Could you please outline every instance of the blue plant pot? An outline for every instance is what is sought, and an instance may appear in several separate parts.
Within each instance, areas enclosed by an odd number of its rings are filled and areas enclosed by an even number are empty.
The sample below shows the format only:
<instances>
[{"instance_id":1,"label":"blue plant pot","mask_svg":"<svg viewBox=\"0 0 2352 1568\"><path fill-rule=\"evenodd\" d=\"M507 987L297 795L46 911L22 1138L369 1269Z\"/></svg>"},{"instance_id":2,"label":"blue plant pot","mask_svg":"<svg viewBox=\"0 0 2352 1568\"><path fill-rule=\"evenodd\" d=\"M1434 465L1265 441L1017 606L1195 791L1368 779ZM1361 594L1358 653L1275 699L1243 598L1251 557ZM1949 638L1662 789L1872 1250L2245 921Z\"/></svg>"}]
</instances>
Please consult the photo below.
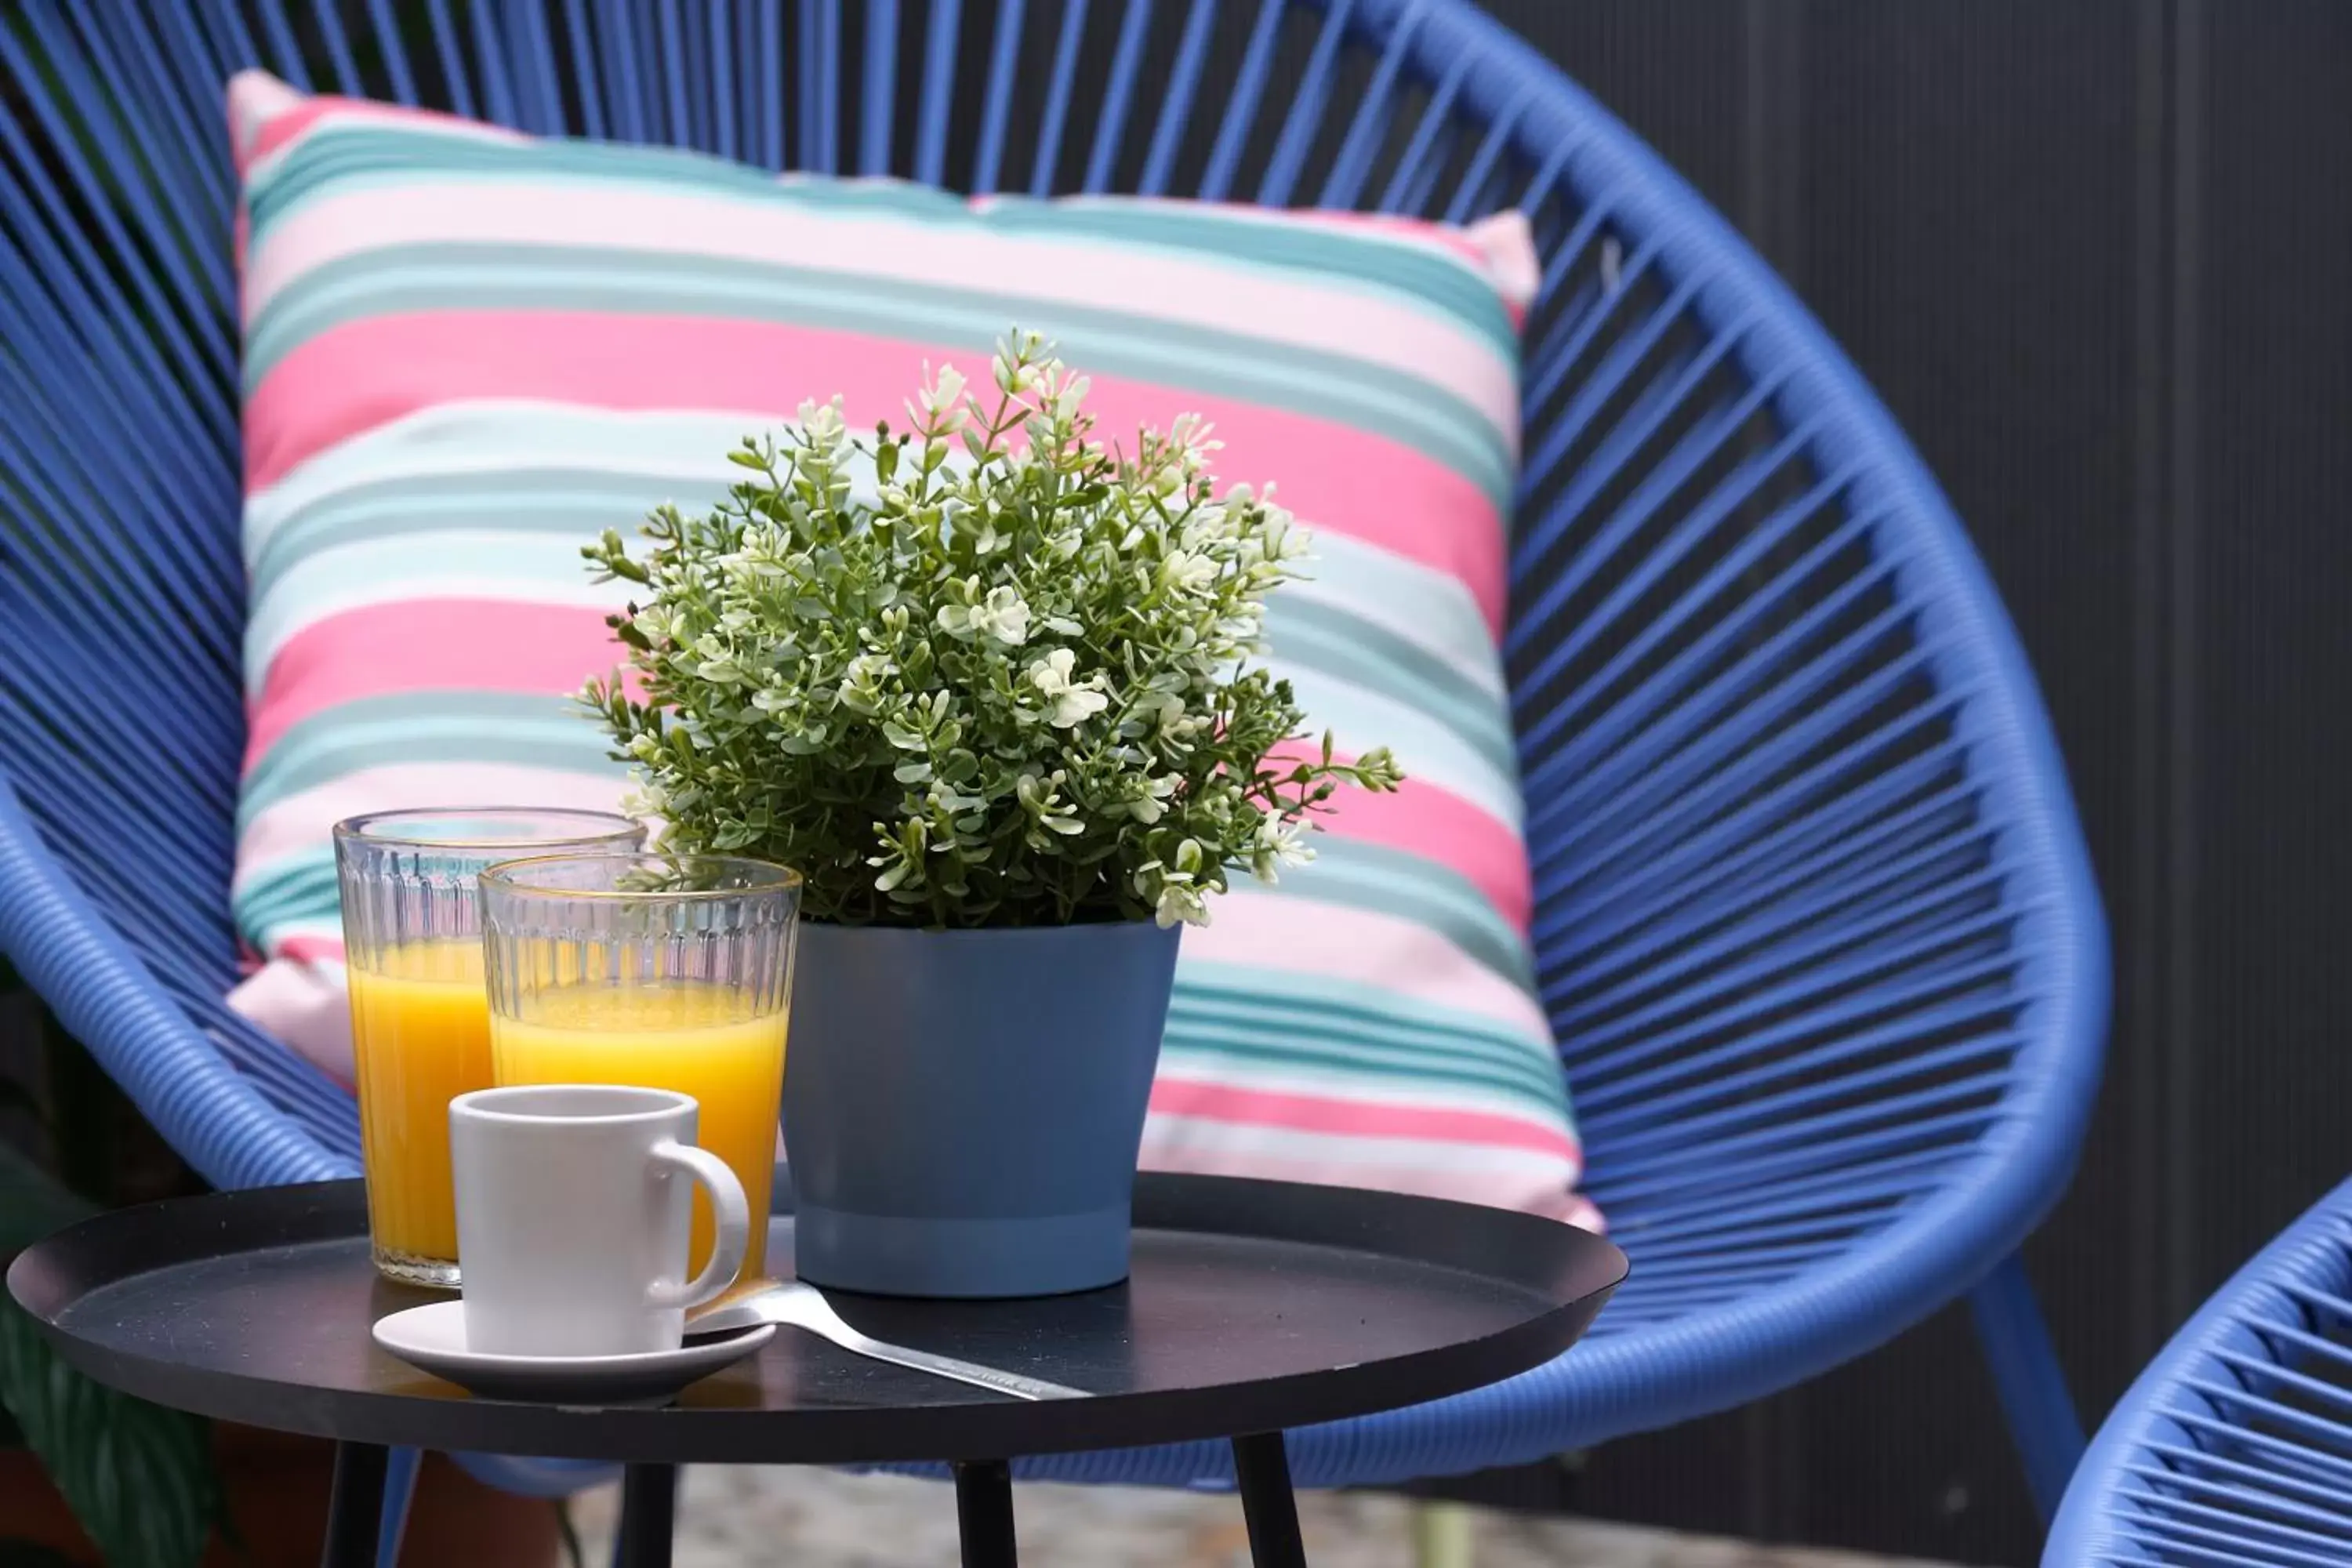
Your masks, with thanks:
<instances>
[{"instance_id":1,"label":"blue plant pot","mask_svg":"<svg viewBox=\"0 0 2352 1568\"><path fill-rule=\"evenodd\" d=\"M1134 1172L1178 952L1180 931L1144 923L946 931L807 925L801 934L783 1095L785 1143L795 1192L796 1268L801 1279L837 1289L901 1296L989 1299L1055 1294L1108 1286L1127 1278Z\"/></svg>"}]
</instances>

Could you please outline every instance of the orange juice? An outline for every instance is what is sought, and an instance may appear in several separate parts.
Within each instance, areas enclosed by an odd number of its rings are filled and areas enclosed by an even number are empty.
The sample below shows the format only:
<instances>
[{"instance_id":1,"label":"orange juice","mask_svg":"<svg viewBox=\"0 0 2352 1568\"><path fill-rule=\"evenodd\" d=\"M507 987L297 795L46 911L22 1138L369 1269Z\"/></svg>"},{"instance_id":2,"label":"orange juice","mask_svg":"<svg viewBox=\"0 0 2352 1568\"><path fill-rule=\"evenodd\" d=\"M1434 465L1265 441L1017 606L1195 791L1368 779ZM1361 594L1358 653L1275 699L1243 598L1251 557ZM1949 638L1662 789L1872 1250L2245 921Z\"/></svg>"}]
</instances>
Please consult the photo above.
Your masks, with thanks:
<instances>
[{"instance_id":1,"label":"orange juice","mask_svg":"<svg viewBox=\"0 0 2352 1568\"><path fill-rule=\"evenodd\" d=\"M688 981L664 981L631 986L574 984L526 994L514 1004L519 1016L496 1016L490 1025L498 1084L607 1083L667 1089L693 1096L699 1103L698 1142L727 1162L740 1182L755 1221L742 1274L748 1279L764 1273L764 1252L788 1025L782 1011L753 1015L748 995L735 987ZM689 1270L700 1269L713 1246L713 1222L706 1197L696 1192Z\"/></svg>"},{"instance_id":2,"label":"orange juice","mask_svg":"<svg viewBox=\"0 0 2352 1568\"><path fill-rule=\"evenodd\" d=\"M481 943L472 938L415 942L380 949L373 968L351 967L349 984L372 1233L379 1250L444 1264L458 1258L447 1117L452 1098L494 1084Z\"/></svg>"}]
</instances>

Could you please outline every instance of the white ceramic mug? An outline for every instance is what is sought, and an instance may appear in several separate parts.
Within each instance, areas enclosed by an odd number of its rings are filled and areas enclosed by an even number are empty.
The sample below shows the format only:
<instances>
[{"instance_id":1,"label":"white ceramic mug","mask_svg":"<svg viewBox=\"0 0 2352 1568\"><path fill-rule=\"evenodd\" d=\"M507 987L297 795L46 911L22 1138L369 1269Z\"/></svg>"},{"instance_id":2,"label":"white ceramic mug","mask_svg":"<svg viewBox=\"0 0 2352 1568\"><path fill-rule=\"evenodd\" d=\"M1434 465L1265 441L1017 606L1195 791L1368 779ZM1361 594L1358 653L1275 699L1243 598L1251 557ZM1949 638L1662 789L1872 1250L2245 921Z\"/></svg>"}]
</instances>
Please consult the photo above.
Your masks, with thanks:
<instances>
[{"instance_id":1,"label":"white ceramic mug","mask_svg":"<svg viewBox=\"0 0 2352 1568\"><path fill-rule=\"evenodd\" d=\"M450 1104L451 1143L467 1349L478 1352L542 1356L612 1355L675 1350L681 1345L685 1310L719 1295L732 1284L745 1257L751 1218L742 1187L723 1160L696 1145L699 1107L694 1098L672 1091L610 1085L546 1085L490 1089L457 1096ZM717 1243L709 1263L694 1279L681 1282L688 1259L691 1182L705 1188L716 1216Z\"/></svg>"}]
</instances>

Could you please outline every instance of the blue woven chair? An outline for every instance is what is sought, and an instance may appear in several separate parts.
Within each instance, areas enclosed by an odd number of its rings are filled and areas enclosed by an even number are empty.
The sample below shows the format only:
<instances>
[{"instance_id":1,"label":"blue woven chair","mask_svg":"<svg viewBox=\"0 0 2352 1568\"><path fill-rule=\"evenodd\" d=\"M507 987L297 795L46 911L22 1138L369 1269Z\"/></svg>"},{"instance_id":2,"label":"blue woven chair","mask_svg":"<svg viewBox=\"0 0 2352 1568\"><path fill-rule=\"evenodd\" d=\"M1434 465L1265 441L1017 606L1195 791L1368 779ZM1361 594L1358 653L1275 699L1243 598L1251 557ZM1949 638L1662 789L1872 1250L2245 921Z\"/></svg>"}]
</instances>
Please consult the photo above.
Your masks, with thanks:
<instances>
[{"instance_id":1,"label":"blue woven chair","mask_svg":"<svg viewBox=\"0 0 2352 1568\"><path fill-rule=\"evenodd\" d=\"M1526 340L1525 450L1508 642L1537 888L1538 973L1589 1142L1591 1187L1636 1267L1591 1340L1562 1362L1468 1396L1292 1435L1302 1484L1376 1483L1529 1459L1748 1402L1840 1363L1968 1293L2036 1488L2054 1500L2082 1442L2015 1250L2064 1187L2098 1077L2106 1000L2105 934L2060 764L2025 659L1961 528L1896 427L1818 325L1722 221L1636 139L1539 57L1464 0L810 0L787 5L708 0L122 0L102 5L27 0L0 24L0 345L9 385L0 414L0 944L188 1161L222 1185L302 1181L356 1170L353 1110L341 1091L222 1006L236 961L226 897L240 742L237 358L222 82L257 62L299 86L446 106L534 132L688 144L771 167L902 176L970 189L1120 190L1467 218L1514 205L1532 218L1547 267ZM1231 1474L1224 1445L1034 1459L1024 1474L1099 1481L1218 1483Z\"/></svg>"},{"instance_id":2,"label":"blue woven chair","mask_svg":"<svg viewBox=\"0 0 2352 1568\"><path fill-rule=\"evenodd\" d=\"M2116 1406L2089 1447L2056 1519L2042 1560L2046 1568L2092 1568L2099 1564L2246 1565L2317 1568L2352 1562L2352 1180L2336 1188L2242 1268L2172 1339Z\"/></svg>"}]
</instances>

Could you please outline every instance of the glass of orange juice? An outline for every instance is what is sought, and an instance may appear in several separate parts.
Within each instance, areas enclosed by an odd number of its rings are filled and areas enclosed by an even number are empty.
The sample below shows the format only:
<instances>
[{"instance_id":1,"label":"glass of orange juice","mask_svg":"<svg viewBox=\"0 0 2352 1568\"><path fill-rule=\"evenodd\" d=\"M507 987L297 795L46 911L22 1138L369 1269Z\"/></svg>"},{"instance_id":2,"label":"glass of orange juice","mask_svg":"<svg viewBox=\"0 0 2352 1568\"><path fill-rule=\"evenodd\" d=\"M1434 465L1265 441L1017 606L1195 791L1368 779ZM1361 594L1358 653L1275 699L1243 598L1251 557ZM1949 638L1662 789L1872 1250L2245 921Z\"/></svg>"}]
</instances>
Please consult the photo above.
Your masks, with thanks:
<instances>
[{"instance_id":1,"label":"glass of orange juice","mask_svg":"<svg viewBox=\"0 0 2352 1568\"><path fill-rule=\"evenodd\" d=\"M409 1283L455 1289L459 1283L447 1107L456 1095L493 1086L478 905L478 874L493 863L541 851L632 852L643 843L644 829L627 817L595 812L487 806L398 811L350 818L334 828L373 1256L382 1274Z\"/></svg>"},{"instance_id":2,"label":"glass of orange juice","mask_svg":"<svg viewBox=\"0 0 2352 1568\"><path fill-rule=\"evenodd\" d=\"M481 880L493 1066L498 1085L603 1082L690 1094L699 1103L698 1142L727 1162L740 1182L754 1217L764 1221L771 1201L801 881L798 873L765 862L719 857L644 855L558 855L514 860L486 870ZM701 1268L714 1244L708 1198L696 1193L688 1272ZM766 1226L755 1222L740 1279L763 1274Z\"/></svg>"}]
</instances>

